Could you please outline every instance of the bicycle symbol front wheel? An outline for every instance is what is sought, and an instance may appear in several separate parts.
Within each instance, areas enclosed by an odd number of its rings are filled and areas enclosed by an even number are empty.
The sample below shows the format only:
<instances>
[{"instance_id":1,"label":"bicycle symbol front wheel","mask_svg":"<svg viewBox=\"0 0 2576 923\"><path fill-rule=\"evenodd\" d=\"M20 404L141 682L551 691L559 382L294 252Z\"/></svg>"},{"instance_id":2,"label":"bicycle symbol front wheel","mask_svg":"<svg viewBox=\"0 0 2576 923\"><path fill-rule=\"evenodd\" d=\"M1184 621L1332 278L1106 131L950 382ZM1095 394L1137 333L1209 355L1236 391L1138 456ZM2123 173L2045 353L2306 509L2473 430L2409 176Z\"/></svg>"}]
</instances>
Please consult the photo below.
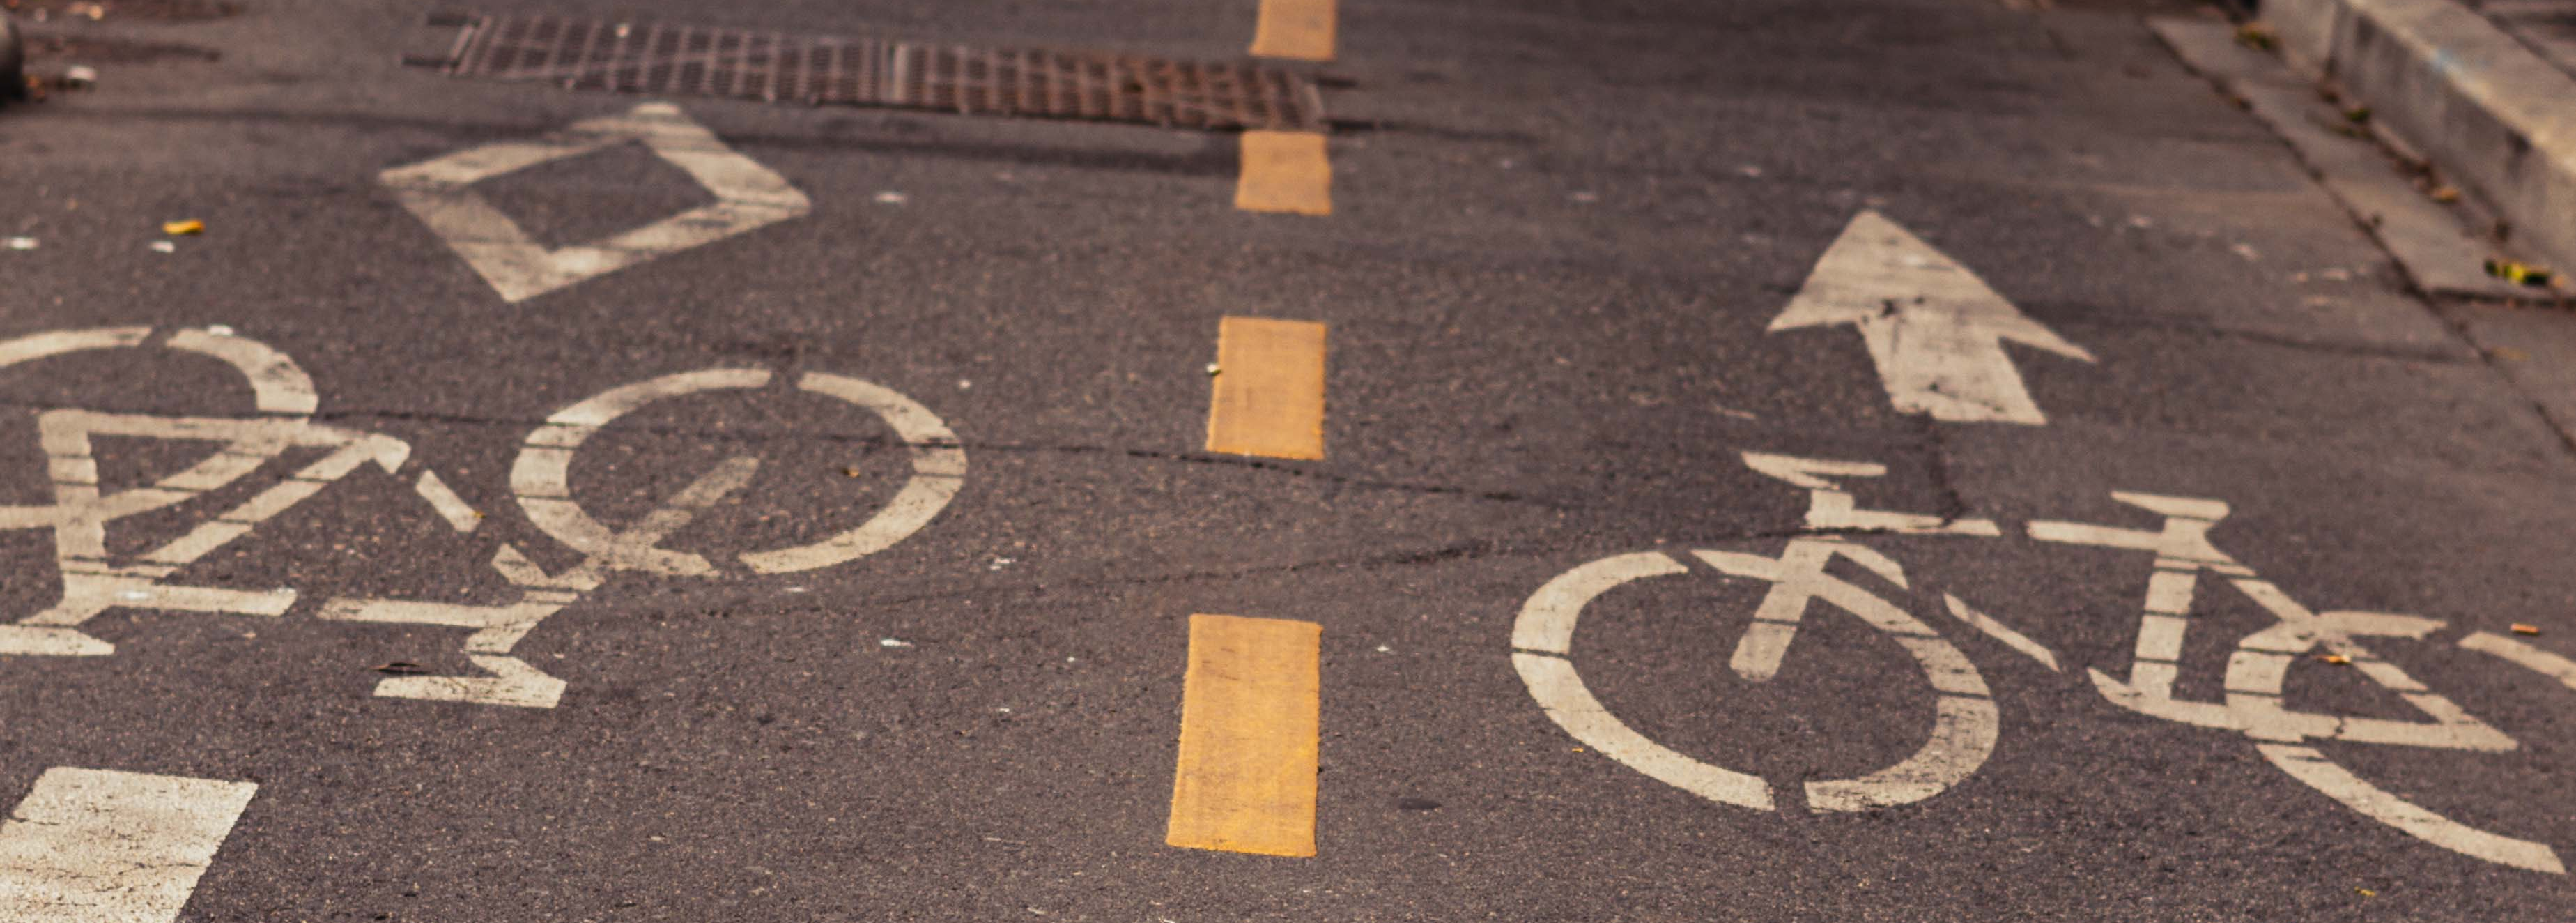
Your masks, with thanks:
<instances>
[{"instance_id":1,"label":"bicycle symbol front wheel","mask_svg":"<svg viewBox=\"0 0 2576 923\"><path fill-rule=\"evenodd\" d=\"M1734 656L1734 668L1749 679L1765 679L1775 670L1808 603L1819 599L1860 618L1903 646L1939 695L1932 734L1916 752L1896 763L1859 777L1806 781L1802 787L1807 806L1813 811L1857 811L1922 801L1971 777L1992 754L1999 732L1998 712L1977 669L1954 645L1899 607L1858 586L1825 573L1825 565L1837 556L1855 561L1902 587L1904 575L1894 562L1865 547L1839 541L1799 539L1777 558L1702 549L1691 555L1729 575L1765 580L1773 584ZM1571 660L1572 638L1582 610L1597 597L1632 581L1687 573L1689 569L1672 555L1650 552L1611 557L1580 566L1551 580L1528 600L1515 623L1513 663L1533 697L1556 724L1588 746L1651 777L1717 802L1768 812L1777 806L1772 784L1765 779L1679 753L1626 726L1589 691Z\"/></svg>"}]
</instances>

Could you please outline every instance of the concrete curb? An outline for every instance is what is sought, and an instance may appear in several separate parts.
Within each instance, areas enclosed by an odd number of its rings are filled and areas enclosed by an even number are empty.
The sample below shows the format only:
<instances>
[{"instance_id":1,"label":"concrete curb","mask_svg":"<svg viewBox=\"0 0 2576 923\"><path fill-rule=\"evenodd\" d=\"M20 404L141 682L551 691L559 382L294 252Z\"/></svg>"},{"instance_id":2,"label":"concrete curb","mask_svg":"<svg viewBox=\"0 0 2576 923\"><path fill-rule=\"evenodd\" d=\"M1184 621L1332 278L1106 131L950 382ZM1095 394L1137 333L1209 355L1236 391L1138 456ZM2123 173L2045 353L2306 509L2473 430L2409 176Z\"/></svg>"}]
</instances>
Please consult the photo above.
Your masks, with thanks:
<instances>
[{"instance_id":1,"label":"concrete curb","mask_svg":"<svg viewBox=\"0 0 2576 923\"><path fill-rule=\"evenodd\" d=\"M2427 157L2454 183L2477 193L2511 223L2513 243L2550 261L2560 270L2576 268L2576 81L2457 0L2263 0L2261 11L2291 54L2320 69L2371 110L2374 118Z\"/></svg>"}]
</instances>

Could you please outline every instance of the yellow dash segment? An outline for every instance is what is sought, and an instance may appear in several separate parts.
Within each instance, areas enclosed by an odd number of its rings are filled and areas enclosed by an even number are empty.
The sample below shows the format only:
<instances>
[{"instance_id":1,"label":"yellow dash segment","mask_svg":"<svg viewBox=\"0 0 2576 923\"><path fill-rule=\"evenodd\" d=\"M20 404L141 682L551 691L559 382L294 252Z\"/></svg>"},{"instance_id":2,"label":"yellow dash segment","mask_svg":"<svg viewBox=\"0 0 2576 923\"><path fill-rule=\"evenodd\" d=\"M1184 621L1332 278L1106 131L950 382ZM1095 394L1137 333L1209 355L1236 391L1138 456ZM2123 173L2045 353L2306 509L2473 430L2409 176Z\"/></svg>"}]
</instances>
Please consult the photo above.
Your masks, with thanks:
<instances>
[{"instance_id":1,"label":"yellow dash segment","mask_svg":"<svg viewBox=\"0 0 2576 923\"><path fill-rule=\"evenodd\" d=\"M1216 372L1213 377L1207 451L1290 459L1319 460L1324 457L1324 410L1326 355L1326 326L1322 323L1228 316L1221 321Z\"/></svg>"},{"instance_id":2,"label":"yellow dash segment","mask_svg":"<svg viewBox=\"0 0 2576 923\"><path fill-rule=\"evenodd\" d=\"M1335 57L1337 0L1261 0L1254 39L1249 51L1254 56L1324 61Z\"/></svg>"},{"instance_id":3,"label":"yellow dash segment","mask_svg":"<svg viewBox=\"0 0 2576 923\"><path fill-rule=\"evenodd\" d=\"M1177 847L1293 857L1314 856L1319 737L1320 625L1310 622L1201 614L1192 616L1179 749L1167 843Z\"/></svg>"},{"instance_id":4,"label":"yellow dash segment","mask_svg":"<svg viewBox=\"0 0 2576 923\"><path fill-rule=\"evenodd\" d=\"M1235 202L1237 208L1246 211L1311 215L1331 214L1331 174L1324 134L1311 132L1254 131L1241 133L1241 168Z\"/></svg>"}]
</instances>

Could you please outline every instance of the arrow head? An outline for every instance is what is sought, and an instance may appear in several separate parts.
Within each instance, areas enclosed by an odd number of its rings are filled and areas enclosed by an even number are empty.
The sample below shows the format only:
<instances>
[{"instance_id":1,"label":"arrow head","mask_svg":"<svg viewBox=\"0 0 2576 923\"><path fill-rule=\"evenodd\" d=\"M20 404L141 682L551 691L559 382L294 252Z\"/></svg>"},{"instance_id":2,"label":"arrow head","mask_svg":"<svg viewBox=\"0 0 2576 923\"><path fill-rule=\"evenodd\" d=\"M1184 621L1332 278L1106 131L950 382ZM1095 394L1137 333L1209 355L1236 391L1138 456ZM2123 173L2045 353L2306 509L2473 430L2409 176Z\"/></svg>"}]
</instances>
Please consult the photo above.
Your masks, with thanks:
<instances>
[{"instance_id":1,"label":"arrow head","mask_svg":"<svg viewBox=\"0 0 2576 923\"><path fill-rule=\"evenodd\" d=\"M1841 324L1858 326L1896 409L1955 422L1999 421L2038 425L2045 422L2000 343L2009 340L2085 362L2096 361L2090 353L2027 317L1968 269L1873 210L1859 213L1820 259L1799 292L1768 328L1769 332Z\"/></svg>"}]
</instances>

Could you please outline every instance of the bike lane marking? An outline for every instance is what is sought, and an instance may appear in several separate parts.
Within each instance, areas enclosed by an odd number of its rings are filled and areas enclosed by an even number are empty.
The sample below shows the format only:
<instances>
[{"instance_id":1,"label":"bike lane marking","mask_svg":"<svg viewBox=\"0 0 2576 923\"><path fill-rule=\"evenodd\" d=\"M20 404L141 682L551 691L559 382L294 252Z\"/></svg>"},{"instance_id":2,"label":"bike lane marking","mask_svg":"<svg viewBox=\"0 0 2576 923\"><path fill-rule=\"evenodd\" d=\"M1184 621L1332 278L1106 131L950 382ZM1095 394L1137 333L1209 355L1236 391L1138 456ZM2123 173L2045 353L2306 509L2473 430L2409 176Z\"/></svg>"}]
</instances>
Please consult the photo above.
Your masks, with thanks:
<instances>
[{"instance_id":1,"label":"bike lane marking","mask_svg":"<svg viewBox=\"0 0 2576 923\"><path fill-rule=\"evenodd\" d=\"M1570 661L1572 638L1578 616L1589 601L1615 587L1633 580L1686 573L1688 569L1667 555L1645 551L1603 559L1567 571L1540 588L1525 605L1514 627L1512 661L1544 713L1573 737L1614 760L1655 779L1718 802L1764 811L1775 809L1768 782L1759 777L1706 763L1666 748L1625 725L1591 694Z\"/></svg>"},{"instance_id":2,"label":"bike lane marking","mask_svg":"<svg viewBox=\"0 0 2576 923\"><path fill-rule=\"evenodd\" d=\"M1861 211L1819 260L1791 302L1766 328L1772 334L1801 328L1849 324L1858 328L1893 408L1900 413L1926 415L1943 422L2000 422L2037 426L2047 423L2003 344L2009 340L2089 364L2096 358L2023 314L1973 272L1878 213Z\"/></svg>"},{"instance_id":3,"label":"bike lane marking","mask_svg":"<svg viewBox=\"0 0 2576 923\"><path fill-rule=\"evenodd\" d=\"M435 471L424 470L414 485L415 491L445 521L457 532L470 534L479 526L483 515L475 509L439 477Z\"/></svg>"},{"instance_id":4,"label":"bike lane marking","mask_svg":"<svg viewBox=\"0 0 2576 923\"><path fill-rule=\"evenodd\" d=\"M2572 690L2576 690L2576 661L2532 646L2512 638L2484 631L2480 631L2462 639L2458 644L2463 648L2493 655L2557 680Z\"/></svg>"},{"instance_id":5,"label":"bike lane marking","mask_svg":"<svg viewBox=\"0 0 2576 923\"><path fill-rule=\"evenodd\" d=\"M1206 451L1302 460L1321 460L1324 456L1324 432L1327 325L1312 322L1228 316L1221 320L1217 362L1213 369Z\"/></svg>"},{"instance_id":6,"label":"bike lane marking","mask_svg":"<svg viewBox=\"0 0 2576 923\"><path fill-rule=\"evenodd\" d=\"M173 923L259 786L250 783L56 766L43 773L0 830L0 923Z\"/></svg>"},{"instance_id":7,"label":"bike lane marking","mask_svg":"<svg viewBox=\"0 0 2576 923\"><path fill-rule=\"evenodd\" d=\"M811 201L779 174L733 150L671 103L647 102L622 115L585 120L541 138L488 144L384 171L378 176L402 205L440 237L508 302L518 302L573 284L809 213ZM473 189L475 184L532 166L578 157L633 141L690 176L716 198L714 202L600 240L548 249Z\"/></svg>"},{"instance_id":8,"label":"bike lane marking","mask_svg":"<svg viewBox=\"0 0 2576 923\"><path fill-rule=\"evenodd\" d=\"M2285 773L2359 813L2425 841L2473 857L2508 866L2552 874L2565 874L2565 867L2551 846L2478 830L2443 817L2382 790L2329 759L2314 747L2262 742L2256 746L2262 756Z\"/></svg>"},{"instance_id":9,"label":"bike lane marking","mask_svg":"<svg viewBox=\"0 0 2576 923\"><path fill-rule=\"evenodd\" d=\"M1293 857L1314 856L1320 727L1320 625L1312 622L1199 614L1192 616L1177 763L1166 843L1176 847Z\"/></svg>"},{"instance_id":10,"label":"bike lane marking","mask_svg":"<svg viewBox=\"0 0 2576 923\"><path fill-rule=\"evenodd\" d=\"M2016 630L1971 607L1957 596L1944 594L1945 606L1951 614L1998 641L2046 666L2052 671L2063 672L2053 651Z\"/></svg>"}]
</instances>

